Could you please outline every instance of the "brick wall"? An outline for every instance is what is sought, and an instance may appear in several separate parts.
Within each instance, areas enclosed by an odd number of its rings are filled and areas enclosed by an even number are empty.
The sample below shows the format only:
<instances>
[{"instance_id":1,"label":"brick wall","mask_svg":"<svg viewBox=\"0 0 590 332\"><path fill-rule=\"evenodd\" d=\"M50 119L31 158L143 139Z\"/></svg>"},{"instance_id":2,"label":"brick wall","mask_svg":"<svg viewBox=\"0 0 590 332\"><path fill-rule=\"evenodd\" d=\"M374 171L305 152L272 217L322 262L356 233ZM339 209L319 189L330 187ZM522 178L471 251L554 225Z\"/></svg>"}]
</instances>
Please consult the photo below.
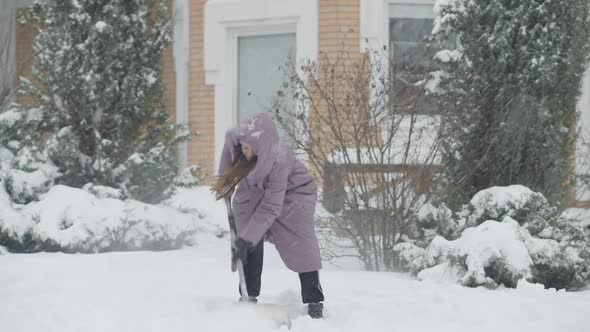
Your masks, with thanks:
<instances>
[{"instance_id":1,"label":"brick wall","mask_svg":"<svg viewBox=\"0 0 590 332\"><path fill-rule=\"evenodd\" d=\"M30 79L32 78L31 70L34 59L33 46L35 35L35 30L33 26L20 24L17 19L16 28L16 71L17 83L20 76L26 77ZM18 94L17 95L17 102L26 105L32 103L32 98ZM25 10L23 9L17 9L17 15L23 14Z\"/></svg>"},{"instance_id":2,"label":"brick wall","mask_svg":"<svg viewBox=\"0 0 590 332\"><path fill-rule=\"evenodd\" d=\"M319 63L318 76L321 84L335 84L334 101L336 105L343 103L345 99L348 82L336 79L336 81L324 76L323 66L339 63L341 67L335 68L336 72L341 74L345 71L349 71L353 64L361 61L363 56L360 52L360 0L319 0L319 7ZM310 129L317 133L321 132L328 136L331 131L325 124L321 124L313 113L310 113ZM328 107L325 103L325 98L315 99L318 104L318 113L328 113ZM324 180L320 177L321 172L317 169L310 169L321 186ZM326 137L317 141L324 142L333 142L334 138ZM315 150L319 154L320 147L316 145ZM327 151L330 146L324 146L322 150Z\"/></svg>"},{"instance_id":3,"label":"brick wall","mask_svg":"<svg viewBox=\"0 0 590 332\"><path fill-rule=\"evenodd\" d=\"M320 52L325 54L334 55L342 51L346 51L360 54L360 0L319 0L319 48Z\"/></svg>"},{"instance_id":4,"label":"brick wall","mask_svg":"<svg viewBox=\"0 0 590 332\"><path fill-rule=\"evenodd\" d=\"M173 50L173 41L169 46L164 52L162 58L162 77L164 89L165 94L164 94L166 102L170 116L170 122L174 123L176 120L176 77L175 64ZM168 3L170 10L171 15L173 16L173 0L168 0Z\"/></svg>"},{"instance_id":5,"label":"brick wall","mask_svg":"<svg viewBox=\"0 0 590 332\"><path fill-rule=\"evenodd\" d=\"M190 125L192 131L197 133L189 143L188 150L188 156L189 164L199 163L203 168L202 175L206 176L206 181L211 181L211 176L215 174L214 157L215 150L214 127L214 88L205 84L204 59L204 6L207 0L194 0L190 2L190 30L189 41L190 45L189 58L189 112L188 116Z\"/></svg>"}]
</instances>

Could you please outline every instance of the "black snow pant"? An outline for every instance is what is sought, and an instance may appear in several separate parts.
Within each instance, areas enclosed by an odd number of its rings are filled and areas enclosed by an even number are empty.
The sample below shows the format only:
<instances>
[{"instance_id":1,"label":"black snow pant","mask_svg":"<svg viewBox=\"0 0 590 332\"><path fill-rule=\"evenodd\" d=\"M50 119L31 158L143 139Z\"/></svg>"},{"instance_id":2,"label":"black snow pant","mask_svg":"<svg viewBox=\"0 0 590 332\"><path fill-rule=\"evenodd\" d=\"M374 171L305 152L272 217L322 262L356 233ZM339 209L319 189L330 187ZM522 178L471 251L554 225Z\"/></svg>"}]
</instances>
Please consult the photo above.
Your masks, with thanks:
<instances>
[{"instance_id":1,"label":"black snow pant","mask_svg":"<svg viewBox=\"0 0 590 332\"><path fill-rule=\"evenodd\" d=\"M264 241L260 241L257 245L249 249L246 263L244 266L244 271L248 296L255 297L259 296L261 287L261 279L263 264ZM319 275L318 271L310 271L312 272L299 273L299 277L301 286L301 292L303 303L315 303L324 301L324 295L319 280Z\"/></svg>"}]
</instances>

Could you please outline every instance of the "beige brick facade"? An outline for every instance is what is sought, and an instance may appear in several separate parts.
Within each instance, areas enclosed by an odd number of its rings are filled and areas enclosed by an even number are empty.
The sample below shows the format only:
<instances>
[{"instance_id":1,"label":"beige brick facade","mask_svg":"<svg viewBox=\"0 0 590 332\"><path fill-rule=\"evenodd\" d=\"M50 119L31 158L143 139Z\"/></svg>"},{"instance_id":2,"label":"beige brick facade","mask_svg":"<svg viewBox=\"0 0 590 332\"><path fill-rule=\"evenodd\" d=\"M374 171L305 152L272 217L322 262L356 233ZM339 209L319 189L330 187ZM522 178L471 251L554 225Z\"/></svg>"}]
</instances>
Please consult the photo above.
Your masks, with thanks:
<instances>
[{"instance_id":1,"label":"beige brick facade","mask_svg":"<svg viewBox=\"0 0 590 332\"><path fill-rule=\"evenodd\" d=\"M341 51L343 51L360 54L360 5L359 0L319 0L319 52L327 54L336 54Z\"/></svg>"},{"instance_id":2,"label":"beige brick facade","mask_svg":"<svg viewBox=\"0 0 590 332\"><path fill-rule=\"evenodd\" d=\"M188 151L188 158L189 164L199 164L203 167L202 176L203 174L208 182L215 173L214 160L215 147L214 142L215 133L214 124L214 88L205 84L204 57L204 7L207 0L190 0L189 69L189 79L188 114L190 127L192 132L197 133L192 138L189 144Z\"/></svg>"},{"instance_id":3,"label":"beige brick facade","mask_svg":"<svg viewBox=\"0 0 590 332\"><path fill-rule=\"evenodd\" d=\"M325 65L328 61L332 66L340 57L340 62L343 66L347 66L355 61L359 61L362 55L360 52L360 0L320 0L318 13L319 55L318 55L320 66ZM313 114L309 115L311 121L310 126L311 130L321 130L322 133L331 133L330 129L321 124ZM346 82L342 82L343 84L336 89L334 103L339 104L343 100L346 93ZM329 184L324 182L321 175L322 171L313 167L311 170L319 184L323 186ZM318 113L328 113L328 107L320 98L319 102ZM331 80L322 76L324 71L320 69L318 74L321 82L327 83ZM335 139L326 137L320 141L327 142L331 142ZM323 147L323 149L329 149L328 145ZM321 150L321 148L315 147L316 151ZM345 52L347 56L341 58Z\"/></svg>"},{"instance_id":4,"label":"beige brick facade","mask_svg":"<svg viewBox=\"0 0 590 332\"><path fill-rule=\"evenodd\" d=\"M166 102L170 115L170 122L175 122L176 116L176 75L174 59L173 48L171 44L165 51L163 55L162 62L163 69L162 76L163 83L165 94L165 98Z\"/></svg>"},{"instance_id":5,"label":"beige brick facade","mask_svg":"<svg viewBox=\"0 0 590 332\"><path fill-rule=\"evenodd\" d=\"M31 79L31 70L34 59L33 46L35 31L33 25L24 25L17 22L16 25L16 56L15 54L16 62L16 69L17 81L19 76L23 76ZM17 94L17 102L23 104L28 104L32 102L31 98ZM18 9L17 15L24 13L24 9Z\"/></svg>"}]
</instances>

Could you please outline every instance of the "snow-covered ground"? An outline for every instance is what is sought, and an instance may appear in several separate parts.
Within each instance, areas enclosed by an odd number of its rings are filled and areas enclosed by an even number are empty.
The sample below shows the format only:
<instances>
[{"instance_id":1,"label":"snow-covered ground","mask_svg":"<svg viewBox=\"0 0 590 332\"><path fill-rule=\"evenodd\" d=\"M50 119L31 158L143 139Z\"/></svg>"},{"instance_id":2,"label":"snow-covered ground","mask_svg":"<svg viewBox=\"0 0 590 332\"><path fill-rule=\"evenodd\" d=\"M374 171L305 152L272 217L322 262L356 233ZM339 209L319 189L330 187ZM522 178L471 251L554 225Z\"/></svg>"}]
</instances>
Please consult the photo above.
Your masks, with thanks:
<instances>
[{"instance_id":1,"label":"snow-covered ground","mask_svg":"<svg viewBox=\"0 0 590 332\"><path fill-rule=\"evenodd\" d=\"M237 303L237 275L230 272L228 239L202 233L196 247L164 252L123 252L99 254L69 254L53 253L0 255L0 330L13 332L128 331L146 332L153 331L227 331L256 332L289 330L284 317L291 316L291 331L413 331L479 331L562 331L581 332L590 331L590 317L587 313L590 303L590 291L570 293L545 290L538 285L522 284L516 289L488 290L484 288L468 288L457 285L413 280L405 274L362 272L349 263L342 267L326 264L321 276L326 299L325 320L313 320L302 314L305 310L300 301L298 276L284 267L273 247L267 243L260 304L269 303L283 306L270 311L264 306L241 305ZM225 212L221 203L200 205L209 222L225 226Z\"/></svg>"}]
</instances>

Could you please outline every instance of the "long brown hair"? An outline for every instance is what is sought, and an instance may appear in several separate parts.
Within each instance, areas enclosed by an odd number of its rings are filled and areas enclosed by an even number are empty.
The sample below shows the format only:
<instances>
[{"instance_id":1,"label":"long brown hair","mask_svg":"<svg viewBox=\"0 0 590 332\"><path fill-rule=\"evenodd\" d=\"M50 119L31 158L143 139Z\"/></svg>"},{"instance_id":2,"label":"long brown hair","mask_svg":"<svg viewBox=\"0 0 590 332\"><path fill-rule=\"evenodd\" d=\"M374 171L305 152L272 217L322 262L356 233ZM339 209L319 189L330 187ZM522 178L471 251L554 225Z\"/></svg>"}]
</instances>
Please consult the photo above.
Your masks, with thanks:
<instances>
[{"instance_id":1,"label":"long brown hair","mask_svg":"<svg viewBox=\"0 0 590 332\"><path fill-rule=\"evenodd\" d=\"M242 152L241 144L238 144L234 149L235 158L232 162L232 166L215 179L215 183L211 186L211 191L215 193L216 200L218 200L232 193L239 182L243 178L256 166L257 158L255 155L249 162Z\"/></svg>"}]
</instances>

